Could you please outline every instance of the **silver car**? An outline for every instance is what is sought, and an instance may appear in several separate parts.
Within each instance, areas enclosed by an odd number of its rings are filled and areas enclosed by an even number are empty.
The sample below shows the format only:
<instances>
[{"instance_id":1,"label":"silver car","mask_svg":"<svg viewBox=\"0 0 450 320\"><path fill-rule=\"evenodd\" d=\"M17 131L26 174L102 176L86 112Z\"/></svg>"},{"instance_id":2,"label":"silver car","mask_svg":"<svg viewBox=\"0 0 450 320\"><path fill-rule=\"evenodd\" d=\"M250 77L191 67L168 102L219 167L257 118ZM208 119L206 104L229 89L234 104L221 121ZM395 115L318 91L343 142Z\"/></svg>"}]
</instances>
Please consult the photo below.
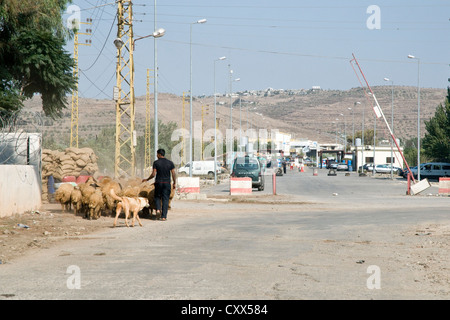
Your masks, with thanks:
<instances>
[{"instance_id":1,"label":"silver car","mask_svg":"<svg viewBox=\"0 0 450 320\"><path fill-rule=\"evenodd\" d=\"M390 165L392 164L384 164L380 165L376 165L375 168L375 172L378 173L390 173L392 167L392 171L396 174L398 174L399 170L401 170L401 168L393 166Z\"/></svg>"}]
</instances>

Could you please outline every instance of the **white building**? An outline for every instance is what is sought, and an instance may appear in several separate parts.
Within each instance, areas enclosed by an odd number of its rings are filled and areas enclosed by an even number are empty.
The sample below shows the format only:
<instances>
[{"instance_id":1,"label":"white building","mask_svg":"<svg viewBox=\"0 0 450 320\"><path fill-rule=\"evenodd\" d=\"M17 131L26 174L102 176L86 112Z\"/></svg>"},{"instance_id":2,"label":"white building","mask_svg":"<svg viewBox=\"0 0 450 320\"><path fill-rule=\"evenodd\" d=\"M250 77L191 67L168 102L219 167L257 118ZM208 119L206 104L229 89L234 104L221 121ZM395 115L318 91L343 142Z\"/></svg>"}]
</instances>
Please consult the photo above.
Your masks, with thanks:
<instances>
[{"instance_id":1,"label":"white building","mask_svg":"<svg viewBox=\"0 0 450 320\"><path fill-rule=\"evenodd\" d=\"M375 147L367 145L365 146L357 146L355 151L356 159L356 168L358 168L364 164L368 163L378 165L391 163L391 150L392 150L390 146L377 146ZM392 164L396 167L404 168L405 165L401 154L395 146L393 149L393 159ZM403 152L402 148L399 149Z\"/></svg>"}]
</instances>

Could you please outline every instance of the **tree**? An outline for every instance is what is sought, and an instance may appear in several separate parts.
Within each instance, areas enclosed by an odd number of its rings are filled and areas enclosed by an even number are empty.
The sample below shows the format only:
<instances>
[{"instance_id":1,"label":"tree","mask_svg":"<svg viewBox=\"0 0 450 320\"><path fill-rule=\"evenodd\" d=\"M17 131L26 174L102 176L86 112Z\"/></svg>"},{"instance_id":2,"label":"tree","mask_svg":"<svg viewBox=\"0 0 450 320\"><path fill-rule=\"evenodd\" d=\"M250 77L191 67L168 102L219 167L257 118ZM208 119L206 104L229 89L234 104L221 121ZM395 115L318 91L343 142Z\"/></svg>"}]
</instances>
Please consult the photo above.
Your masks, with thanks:
<instances>
[{"instance_id":1,"label":"tree","mask_svg":"<svg viewBox=\"0 0 450 320\"><path fill-rule=\"evenodd\" d=\"M448 88L447 96L445 102L437 107L434 116L429 121L425 121L425 125L427 132L423 139L423 146L426 155L435 161L450 161L450 88Z\"/></svg>"},{"instance_id":2,"label":"tree","mask_svg":"<svg viewBox=\"0 0 450 320\"><path fill-rule=\"evenodd\" d=\"M62 14L69 0L0 0L0 117L7 118L12 117L14 113L22 109L24 100L31 98L35 94L41 94L44 114L54 119L60 115L61 111L67 107L67 95L75 88L76 80L72 75L73 60L68 52L64 51L64 46L70 35L69 31L65 29L62 19Z\"/></svg>"}]
</instances>

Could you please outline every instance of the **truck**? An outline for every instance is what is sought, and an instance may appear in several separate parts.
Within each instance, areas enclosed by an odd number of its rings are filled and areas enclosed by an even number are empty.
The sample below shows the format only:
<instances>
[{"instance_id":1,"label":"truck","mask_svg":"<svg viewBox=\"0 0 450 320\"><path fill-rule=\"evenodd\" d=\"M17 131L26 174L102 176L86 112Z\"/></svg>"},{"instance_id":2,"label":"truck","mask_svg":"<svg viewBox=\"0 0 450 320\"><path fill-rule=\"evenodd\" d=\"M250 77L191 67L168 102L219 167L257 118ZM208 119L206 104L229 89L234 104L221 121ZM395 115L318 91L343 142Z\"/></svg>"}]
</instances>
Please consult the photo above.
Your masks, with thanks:
<instances>
[{"instance_id":1,"label":"truck","mask_svg":"<svg viewBox=\"0 0 450 320\"><path fill-rule=\"evenodd\" d=\"M193 175L206 175L210 177L210 178L214 177L214 161L193 161L192 174ZM184 176L189 175L190 167L190 163L188 163L182 167L178 168L178 173L180 176ZM219 174L222 172L222 167L217 162L216 169L216 173Z\"/></svg>"}]
</instances>

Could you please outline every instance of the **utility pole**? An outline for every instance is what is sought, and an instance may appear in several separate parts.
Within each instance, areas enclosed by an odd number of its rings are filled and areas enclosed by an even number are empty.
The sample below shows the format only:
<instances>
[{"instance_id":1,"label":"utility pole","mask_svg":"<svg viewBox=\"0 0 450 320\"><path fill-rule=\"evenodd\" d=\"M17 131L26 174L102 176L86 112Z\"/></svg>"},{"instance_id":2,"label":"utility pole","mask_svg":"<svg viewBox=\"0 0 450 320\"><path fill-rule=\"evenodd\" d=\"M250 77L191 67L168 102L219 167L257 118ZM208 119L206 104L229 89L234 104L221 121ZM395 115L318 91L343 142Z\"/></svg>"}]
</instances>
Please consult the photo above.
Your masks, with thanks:
<instances>
[{"instance_id":1,"label":"utility pole","mask_svg":"<svg viewBox=\"0 0 450 320\"><path fill-rule=\"evenodd\" d=\"M184 133L184 129L186 129L185 118L185 106L188 101L189 103L189 99L186 96L187 92L183 92L182 101L182 128ZM185 152L186 146L185 137L183 133L182 137L181 159L182 163L180 164L185 164Z\"/></svg>"},{"instance_id":2,"label":"utility pole","mask_svg":"<svg viewBox=\"0 0 450 320\"><path fill-rule=\"evenodd\" d=\"M203 155L204 147L204 143L203 139L204 133L204 116L210 114L208 113L209 109L209 105L202 105L201 120L201 158L202 162L204 159Z\"/></svg>"},{"instance_id":3,"label":"utility pole","mask_svg":"<svg viewBox=\"0 0 450 320\"><path fill-rule=\"evenodd\" d=\"M87 38L86 43L79 43L79 35L91 35L92 30L87 28L86 33L82 33L77 30L81 24L91 25L92 19L88 18L86 22L79 22L78 28L75 29L74 38L74 62L73 75L77 80L75 89L72 94L71 115L71 124L70 143L70 147L78 148L79 144L78 136L79 118L79 102L78 87L79 71L78 60L79 62L78 47L79 45L83 45L90 46L91 40Z\"/></svg>"},{"instance_id":4,"label":"utility pole","mask_svg":"<svg viewBox=\"0 0 450 320\"><path fill-rule=\"evenodd\" d=\"M145 160L144 167L145 175L149 175L150 173L150 167L152 166L151 147L150 143L151 139L151 124L150 101L150 84L151 86L150 79L150 69L147 69L147 79L146 102L146 110L145 133Z\"/></svg>"},{"instance_id":5,"label":"utility pole","mask_svg":"<svg viewBox=\"0 0 450 320\"><path fill-rule=\"evenodd\" d=\"M115 178L123 175L135 177L135 149L136 143L135 120L134 74L133 45L133 29L132 20L133 16L131 0L118 0L118 27L117 38L114 42L117 49L116 84L115 92L116 108L116 130L115 153Z\"/></svg>"}]
</instances>

